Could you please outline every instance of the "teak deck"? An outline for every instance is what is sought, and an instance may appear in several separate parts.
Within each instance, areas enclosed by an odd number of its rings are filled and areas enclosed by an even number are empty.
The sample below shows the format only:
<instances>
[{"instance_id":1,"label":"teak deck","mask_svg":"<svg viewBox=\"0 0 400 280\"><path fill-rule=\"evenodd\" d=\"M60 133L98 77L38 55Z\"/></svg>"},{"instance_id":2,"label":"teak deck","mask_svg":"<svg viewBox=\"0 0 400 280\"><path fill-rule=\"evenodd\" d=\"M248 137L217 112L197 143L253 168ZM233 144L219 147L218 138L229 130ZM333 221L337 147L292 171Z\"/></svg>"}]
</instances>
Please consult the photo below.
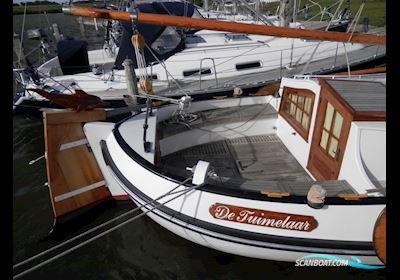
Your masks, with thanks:
<instances>
[{"instance_id":1,"label":"teak deck","mask_svg":"<svg viewBox=\"0 0 400 280\"><path fill-rule=\"evenodd\" d=\"M299 195L306 195L310 187L316 183L301 166L286 148L279 138L275 135L260 135L258 136L246 137L228 140L218 141L190 148L162 157L161 161L164 169L174 173L186 176L191 175L184 168L194 166L199 159L210 162L211 166L221 179L216 179L216 183L221 183L230 187L238 187L252 190L269 192L288 193ZM326 189L329 196L335 196L340 193L345 194L354 194L356 193L350 185L344 180L335 180L331 181L322 181L317 183Z\"/></svg>"}]
</instances>

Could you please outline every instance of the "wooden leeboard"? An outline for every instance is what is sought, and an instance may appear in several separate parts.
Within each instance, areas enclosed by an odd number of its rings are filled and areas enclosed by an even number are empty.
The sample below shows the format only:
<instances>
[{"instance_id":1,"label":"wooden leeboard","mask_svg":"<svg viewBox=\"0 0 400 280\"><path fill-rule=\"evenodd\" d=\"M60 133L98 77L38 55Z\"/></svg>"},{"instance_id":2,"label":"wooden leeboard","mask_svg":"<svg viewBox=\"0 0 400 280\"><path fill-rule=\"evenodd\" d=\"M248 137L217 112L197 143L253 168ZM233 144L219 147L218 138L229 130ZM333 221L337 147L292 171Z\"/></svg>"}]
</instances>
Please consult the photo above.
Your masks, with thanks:
<instances>
[{"instance_id":1,"label":"wooden leeboard","mask_svg":"<svg viewBox=\"0 0 400 280\"><path fill-rule=\"evenodd\" d=\"M385 264L386 264L386 207L381 213L378 218L375 225L373 235L373 242L375 250L376 253L379 259Z\"/></svg>"},{"instance_id":2,"label":"wooden leeboard","mask_svg":"<svg viewBox=\"0 0 400 280\"><path fill-rule=\"evenodd\" d=\"M86 145L81 145L60 151L60 145L86 138L80 121L91 120L100 113L92 110L93 114L88 116L88 112L83 113L69 112L48 112L44 113L44 125L47 174L48 178L50 195L54 214L56 218L99 201L105 200L112 197L107 187L103 185L94 189L73 195L71 192L78 192L88 186L95 184L104 180L93 154L91 153ZM73 122L67 123L68 117ZM71 196L66 198L63 195Z\"/></svg>"}]
</instances>

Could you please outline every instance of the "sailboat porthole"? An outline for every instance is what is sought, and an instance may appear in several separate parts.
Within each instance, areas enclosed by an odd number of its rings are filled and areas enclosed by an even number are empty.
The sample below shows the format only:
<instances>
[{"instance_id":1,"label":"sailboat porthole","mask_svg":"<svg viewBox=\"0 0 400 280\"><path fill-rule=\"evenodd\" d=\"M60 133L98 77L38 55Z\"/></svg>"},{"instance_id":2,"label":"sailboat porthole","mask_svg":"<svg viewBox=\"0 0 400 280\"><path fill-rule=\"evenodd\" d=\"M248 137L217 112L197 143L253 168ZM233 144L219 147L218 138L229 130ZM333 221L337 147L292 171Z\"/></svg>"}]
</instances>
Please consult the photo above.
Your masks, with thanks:
<instances>
[{"instance_id":1,"label":"sailboat porthole","mask_svg":"<svg viewBox=\"0 0 400 280\"><path fill-rule=\"evenodd\" d=\"M183 76L186 77L193 75L199 75L200 69L192 69L194 70L189 70L183 71ZM210 68L203 68L201 72L201 75L205 75L210 74L212 73Z\"/></svg>"},{"instance_id":2,"label":"sailboat porthole","mask_svg":"<svg viewBox=\"0 0 400 280\"><path fill-rule=\"evenodd\" d=\"M250 62L246 63L236 64L236 69L239 70L244 70L248 69L257 68L261 67L261 63L260 61L256 61L254 62Z\"/></svg>"}]
</instances>

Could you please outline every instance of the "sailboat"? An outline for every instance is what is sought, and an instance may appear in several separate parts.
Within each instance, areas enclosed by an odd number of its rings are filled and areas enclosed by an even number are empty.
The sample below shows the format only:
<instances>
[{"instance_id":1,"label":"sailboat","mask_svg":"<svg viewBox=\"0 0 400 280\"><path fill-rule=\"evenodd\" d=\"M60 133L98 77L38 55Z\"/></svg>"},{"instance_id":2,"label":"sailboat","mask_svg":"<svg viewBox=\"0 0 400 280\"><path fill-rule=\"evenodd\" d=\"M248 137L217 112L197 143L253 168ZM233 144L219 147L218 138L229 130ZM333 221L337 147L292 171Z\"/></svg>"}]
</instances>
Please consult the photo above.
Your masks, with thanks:
<instances>
[{"instance_id":1,"label":"sailboat","mask_svg":"<svg viewBox=\"0 0 400 280\"><path fill-rule=\"evenodd\" d=\"M278 81L283 76L292 76L296 74L322 74L346 69L352 67L384 60L386 52L385 47L360 43L343 44L336 42L289 38L261 35L252 35L245 29L240 32L229 32L199 28L187 33L187 28L178 28L136 23L134 27L143 35L147 46L144 51L145 55L146 71L159 95L171 96L178 92L193 95L206 92L220 96L231 95L235 88L240 88L243 94L255 94L264 86ZM136 75L140 72L135 63L136 57L130 39L132 35L132 22L122 22L123 33L120 41L113 51L115 55L110 55L110 49L87 51L84 42L77 43L64 41L64 47L60 49L58 57L50 60L38 68L35 76L25 78L27 88L46 88L56 93L71 94L76 88L97 96L108 102L113 107L125 106L123 95L127 87L127 80L123 62L126 58L130 58L134 63ZM202 19L201 15L193 5L179 2L139 3L136 10L157 14L185 15L189 18ZM25 105L49 107L48 100L28 89L18 94L14 107L15 111L23 111ZM293 31L302 30L298 25L293 25ZM275 17L272 26L281 24ZM77 61L77 57L80 67L72 67ZM40 105L41 100L44 104Z\"/></svg>"},{"instance_id":2,"label":"sailboat","mask_svg":"<svg viewBox=\"0 0 400 280\"><path fill-rule=\"evenodd\" d=\"M386 155L385 144L386 135L385 106L386 86L379 81L353 79L296 77L283 79L278 93L272 96L255 96L198 101L182 104L166 105L139 112L117 123L92 120L106 115L101 111L70 112L45 112L45 123L47 163L53 205L58 218L64 217L75 200L80 207L94 203L93 199L116 198L131 198L153 220L174 233L190 241L225 252L250 257L293 262L309 254L328 254L344 259L356 256L364 265L382 265L382 257L374 250L382 246L374 242L374 236L381 232L375 226L386 205ZM60 131L71 131L67 135ZM81 122L87 122L82 129Z\"/></svg>"},{"instance_id":3,"label":"sailboat","mask_svg":"<svg viewBox=\"0 0 400 280\"><path fill-rule=\"evenodd\" d=\"M130 198L150 218L168 230L192 242L225 252L255 258L294 262L307 258L326 258L347 261L356 259L355 267L380 268L386 261L386 140L386 85L382 80L362 77L320 76L305 75L282 79L279 89L273 94L261 96L237 96L217 99L194 100L186 94L177 100L154 95L147 84L146 103L130 108L133 114L116 122L106 121L120 109L108 110L98 109L79 111L48 111L44 113L46 161L52 205L57 220L89 205L110 198ZM147 16L139 13L138 18Z\"/></svg>"}]
</instances>

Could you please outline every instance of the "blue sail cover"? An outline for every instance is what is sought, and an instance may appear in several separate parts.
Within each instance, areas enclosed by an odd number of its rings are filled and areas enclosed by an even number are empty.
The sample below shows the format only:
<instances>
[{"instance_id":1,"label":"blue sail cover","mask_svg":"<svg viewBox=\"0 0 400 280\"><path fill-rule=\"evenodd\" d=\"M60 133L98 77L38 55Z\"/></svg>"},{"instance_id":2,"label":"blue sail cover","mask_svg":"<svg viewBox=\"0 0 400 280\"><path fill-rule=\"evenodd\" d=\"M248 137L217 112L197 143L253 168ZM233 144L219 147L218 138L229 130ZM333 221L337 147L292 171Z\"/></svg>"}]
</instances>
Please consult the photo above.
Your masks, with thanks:
<instances>
[{"instance_id":1,"label":"blue sail cover","mask_svg":"<svg viewBox=\"0 0 400 280\"><path fill-rule=\"evenodd\" d=\"M137 24L136 27L138 31L144 38L147 45L152 48L152 50L159 60L163 60L184 49L185 47L184 39L180 35L182 31L174 27L170 27L144 24ZM145 3L137 4L137 8L139 12L157 14L191 17L201 15L192 4L185 2L152 2L150 3ZM123 29L123 33L121 39L119 52L118 52L114 67L119 70L123 69L122 62L127 58L132 60L136 69L137 67L136 58L134 48L131 42L131 37L133 33L132 28L132 24L128 22L120 22ZM155 61L157 61L147 48L145 48L144 53L147 65Z\"/></svg>"}]
</instances>

